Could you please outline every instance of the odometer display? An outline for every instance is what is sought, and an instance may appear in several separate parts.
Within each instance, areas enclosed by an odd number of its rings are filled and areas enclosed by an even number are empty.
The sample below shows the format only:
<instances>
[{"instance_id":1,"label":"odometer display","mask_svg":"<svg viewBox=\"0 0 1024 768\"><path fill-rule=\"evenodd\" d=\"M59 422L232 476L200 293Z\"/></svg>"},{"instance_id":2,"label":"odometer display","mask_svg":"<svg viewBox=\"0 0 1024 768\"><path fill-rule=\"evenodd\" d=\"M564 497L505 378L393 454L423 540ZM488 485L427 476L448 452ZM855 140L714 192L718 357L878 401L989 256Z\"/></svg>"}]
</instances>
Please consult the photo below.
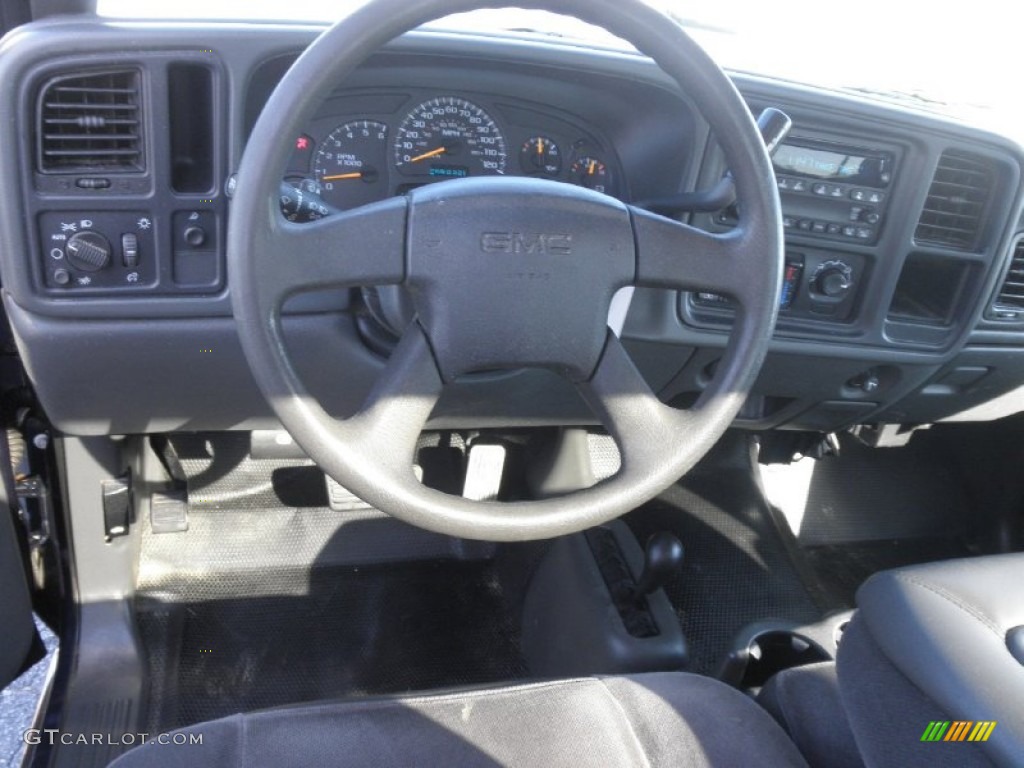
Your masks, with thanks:
<instances>
[{"instance_id":1,"label":"odometer display","mask_svg":"<svg viewBox=\"0 0 1024 768\"><path fill-rule=\"evenodd\" d=\"M405 175L415 176L420 175L438 178L504 174L506 169L507 153L505 140L493 119L480 107L466 100L454 97L441 97L422 103L408 114L397 131L394 143L394 159L396 167Z\"/></svg>"}]
</instances>

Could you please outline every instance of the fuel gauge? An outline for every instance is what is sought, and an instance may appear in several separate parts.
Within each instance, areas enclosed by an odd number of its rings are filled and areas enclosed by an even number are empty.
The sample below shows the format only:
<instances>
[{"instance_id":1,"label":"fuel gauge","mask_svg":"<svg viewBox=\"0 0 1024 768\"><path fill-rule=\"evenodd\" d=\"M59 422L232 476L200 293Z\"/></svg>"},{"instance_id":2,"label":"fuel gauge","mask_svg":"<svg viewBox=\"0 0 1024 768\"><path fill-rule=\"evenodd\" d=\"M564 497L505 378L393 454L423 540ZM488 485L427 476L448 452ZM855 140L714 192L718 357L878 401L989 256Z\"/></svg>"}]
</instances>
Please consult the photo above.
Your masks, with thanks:
<instances>
[{"instance_id":1,"label":"fuel gauge","mask_svg":"<svg viewBox=\"0 0 1024 768\"><path fill-rule=\"evenodd\" d=\"M604 162L592 156L581 156L575 160L571 167L571 180L576 184L603 193L610 193L611 187L611 173Z\"/></svg>"},{"instance_id":2,"label":"fuel gauge","mask_svg":"<svg viewBox=\"0 0 1024 768\"><path fill-rule=\"evenodd\" d=\"M528 174L542 174L550 176L556 176L562 169L562 158L561 151L557 144L549 138L541 136L537 136L529 139L522 145L520 153L520 161L523 171Z\"/></svg>"}]
</instances>

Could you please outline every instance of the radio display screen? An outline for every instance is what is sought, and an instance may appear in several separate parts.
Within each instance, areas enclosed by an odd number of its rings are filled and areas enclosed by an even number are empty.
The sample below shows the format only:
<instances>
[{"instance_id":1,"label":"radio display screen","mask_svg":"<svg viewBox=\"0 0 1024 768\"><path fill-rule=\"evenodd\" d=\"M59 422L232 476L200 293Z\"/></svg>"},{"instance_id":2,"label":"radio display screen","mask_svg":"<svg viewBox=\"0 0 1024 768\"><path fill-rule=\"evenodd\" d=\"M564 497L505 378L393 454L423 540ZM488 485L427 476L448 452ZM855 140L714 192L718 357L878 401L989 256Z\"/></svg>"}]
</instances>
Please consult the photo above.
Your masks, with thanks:
<instances>
[{"instance_id":1,"label":"radio display screen","mask_svg":"<svg viewBox=\"0 0 1024 768\"><path fill-rule=\"evenodd\" d=\"M891 156L887 153L856 153L843 147L823 148L784 143L778 147L773 157L773 164L777 173L796 175L809 178L854 184L877 188L886 188L891 180Z\"/></svg>"}]
</instances>

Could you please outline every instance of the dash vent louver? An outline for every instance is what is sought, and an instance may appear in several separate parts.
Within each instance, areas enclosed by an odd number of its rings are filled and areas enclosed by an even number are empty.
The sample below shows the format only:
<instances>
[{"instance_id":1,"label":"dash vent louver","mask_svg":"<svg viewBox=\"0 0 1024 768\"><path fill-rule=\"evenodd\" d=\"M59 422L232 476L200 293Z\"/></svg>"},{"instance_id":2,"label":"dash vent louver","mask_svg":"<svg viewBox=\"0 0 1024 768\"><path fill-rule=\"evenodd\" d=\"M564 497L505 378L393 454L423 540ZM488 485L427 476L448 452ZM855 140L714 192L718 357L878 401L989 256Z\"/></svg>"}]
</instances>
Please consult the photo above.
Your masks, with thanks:
<instances>
[{"instance_id":1,"label":"dash vent louver","mask_svg":"<svg viewBox=\"0 0 1024 768\"><path fill-rule=\"evenodd\" d=\"M991 161L981 156L957 150L947 150L940 157L915 233L915 240L919 243L972 251L978 246L981 231L995 179L995 169Z\"/></svg>"},{"instance_id":2,"label":"dash vent louver","mask_svg":"<svg viewBox=\"0 0 1024 768\"><path fill-rule=\"evenodd\" d=\"M49 173L100 172L130 172L144 170L139 72L133 69L76 75L60 76L49 81L40 93L37 114L37 140L39 170Z\"/></svg>"},{"instance_id":3,"label":"dash vent louver","mask_svg":"<svg viewBox=\"0 0 1024 768\"><path fill-rule=\"evenodd\" d=\"M1009 269L998 294L991 308L991 313L994 317L1002 319L1016 319L1024 315L1024 239L1020 239L1015 245Z\"/></svg>"}]
</instances>

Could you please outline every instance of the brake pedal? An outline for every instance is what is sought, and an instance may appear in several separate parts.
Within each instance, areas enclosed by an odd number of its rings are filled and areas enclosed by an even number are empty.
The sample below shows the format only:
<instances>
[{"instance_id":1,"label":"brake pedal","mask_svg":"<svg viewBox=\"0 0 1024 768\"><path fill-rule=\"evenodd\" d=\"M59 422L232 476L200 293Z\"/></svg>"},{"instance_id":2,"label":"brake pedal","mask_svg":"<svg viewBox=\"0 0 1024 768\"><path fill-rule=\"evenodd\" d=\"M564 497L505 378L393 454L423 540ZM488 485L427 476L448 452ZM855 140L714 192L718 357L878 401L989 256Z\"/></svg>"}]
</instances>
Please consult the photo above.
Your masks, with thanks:
<instances>
[{"instance_id":1,"label":"brake pedal","mask_svg":"<svg viewBox=\"0 0 1024 768\"><path fill-rule=\"evenodd\" d=\"M498 499L506 456L506 450L504 446L495 444L475 444L470 449L462 497L475 501L493 501Z\"/></svg>"}]
</instances>

